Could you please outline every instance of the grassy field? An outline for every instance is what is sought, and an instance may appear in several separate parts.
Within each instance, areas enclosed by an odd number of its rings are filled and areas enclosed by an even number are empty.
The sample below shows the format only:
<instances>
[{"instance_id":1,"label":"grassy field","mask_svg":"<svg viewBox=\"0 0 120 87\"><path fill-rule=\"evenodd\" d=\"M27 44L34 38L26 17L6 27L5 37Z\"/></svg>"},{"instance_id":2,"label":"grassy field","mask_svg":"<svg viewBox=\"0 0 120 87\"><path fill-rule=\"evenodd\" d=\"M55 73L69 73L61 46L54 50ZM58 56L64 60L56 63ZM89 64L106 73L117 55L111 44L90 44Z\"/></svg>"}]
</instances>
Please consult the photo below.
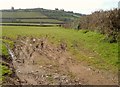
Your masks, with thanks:
<instances>
[{"instance_id":1,"label":"grassy field","mask_svg":"<svg viewBox=\"0 0 120 87\"><path fill-rule=\"evenodd\" d=\"M2 26L3 32L2 31L2 36L6 36L11 38L16 39L18 35L25 36L41 37L46 36L47 34L49 41L54 42L54 44L59 44L60 41L63 41L67 43L67 50L71 52L79 61L83 61L86 62L94 67L105 70L116 71L119 62L118 61L118 45L119 44L115 43L110 44L112 43L104 42L103 40L105 36L101 34L94 32L84 30L80 30L80 31L70 29L66 29L59 27L39 27L21 26Z\"/></svg>"}]
</instances>

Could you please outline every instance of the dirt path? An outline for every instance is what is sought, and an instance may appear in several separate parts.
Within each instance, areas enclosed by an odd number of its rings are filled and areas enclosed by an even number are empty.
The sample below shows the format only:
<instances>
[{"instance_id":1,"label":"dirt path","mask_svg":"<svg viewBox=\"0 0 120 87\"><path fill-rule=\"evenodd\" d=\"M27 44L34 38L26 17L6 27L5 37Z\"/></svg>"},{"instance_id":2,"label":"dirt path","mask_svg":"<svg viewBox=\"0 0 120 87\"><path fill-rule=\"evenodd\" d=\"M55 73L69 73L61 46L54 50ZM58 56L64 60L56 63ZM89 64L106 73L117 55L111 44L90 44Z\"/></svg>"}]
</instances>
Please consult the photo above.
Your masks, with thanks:
<instances>
[{"instance_id":1,"label":"dirt path","mask_svg":"<svg viewBox=\"0 0 120 87\"><path fill-rule=\"evenodd\" d=\"M16 70L16 74L19 78L19 83L20 81L21 85L58 85L72 84L89 85L113 85L117 84L117 80L115 77L111 76L110 77L108 76L103 75L103 74L96 70L94 70L88 66L85 65L76 61L74 57L68 52L66 50L66 45L62 44L62 42L59 46L55 46L47 41L47 39L43 38L39 39L33 38L24 37L26 38L18 38L15 45L14 53L16 57L16 58L13 59L13 63L14 67Z\"/></svg>"}]
</instances>

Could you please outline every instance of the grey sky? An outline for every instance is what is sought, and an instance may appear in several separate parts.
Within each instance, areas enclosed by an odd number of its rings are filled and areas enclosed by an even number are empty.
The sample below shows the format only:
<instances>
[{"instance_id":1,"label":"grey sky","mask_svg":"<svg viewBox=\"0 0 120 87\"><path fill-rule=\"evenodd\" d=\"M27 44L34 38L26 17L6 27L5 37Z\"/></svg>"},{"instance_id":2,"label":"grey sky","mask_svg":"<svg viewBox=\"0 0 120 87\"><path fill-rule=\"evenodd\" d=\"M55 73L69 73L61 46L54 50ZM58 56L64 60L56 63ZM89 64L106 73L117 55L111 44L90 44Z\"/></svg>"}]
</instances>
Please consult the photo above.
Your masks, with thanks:
<instances>
[{"instance_id":1,"label":"grey sky","mask_svg":"<svg viewBox=\"0 0 120 87\"><path fill-rule=\"evenodd\" d=\"M88 14L95 11L96 10L101 10L99 9L107 10L111 9L116 8L118 7L118 3L120 0L0 0L0 9L10 9L11 7L12 6L16 8L40 8L53 9L57 8L66 10L67 11L73 11L75 12Z\"/></svg>"}]
</instances>

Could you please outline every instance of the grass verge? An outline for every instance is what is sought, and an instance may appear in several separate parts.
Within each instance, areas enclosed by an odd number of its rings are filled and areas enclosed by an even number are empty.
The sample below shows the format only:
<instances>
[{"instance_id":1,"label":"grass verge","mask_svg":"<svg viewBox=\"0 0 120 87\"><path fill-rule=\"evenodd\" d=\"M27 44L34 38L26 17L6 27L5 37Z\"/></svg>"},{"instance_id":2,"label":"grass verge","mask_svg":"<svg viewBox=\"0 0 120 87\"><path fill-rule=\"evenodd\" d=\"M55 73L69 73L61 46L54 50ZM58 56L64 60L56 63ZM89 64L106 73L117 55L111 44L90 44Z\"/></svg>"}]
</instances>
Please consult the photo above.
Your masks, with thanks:
<instances>
[{"instance_id":1,"label":"grass verge","mask_svg":"<svg viewBox=\"0 0 120 87\"><path fill-rule=\"evenodd\" d=\"M9 40L2 40L1 38L2 42L4 42L4 43L0 43L0 50L2 50L2 55L0 55L1 56L4 58L6 59L4 60L9 60L10 56L7 48L5 44L5 43L9 45L10 45L10 48L13 48L13 42ZM8 76L12 74L12 72L9 68L8 66L4 65L2 65L2 60L1 58L0 65L0 83L4 81L7 75ZM1 47L2 47L2 48L1 49ZM5 62L4 61L4 63L5 63Z\"/></svg>"}]
</instances>

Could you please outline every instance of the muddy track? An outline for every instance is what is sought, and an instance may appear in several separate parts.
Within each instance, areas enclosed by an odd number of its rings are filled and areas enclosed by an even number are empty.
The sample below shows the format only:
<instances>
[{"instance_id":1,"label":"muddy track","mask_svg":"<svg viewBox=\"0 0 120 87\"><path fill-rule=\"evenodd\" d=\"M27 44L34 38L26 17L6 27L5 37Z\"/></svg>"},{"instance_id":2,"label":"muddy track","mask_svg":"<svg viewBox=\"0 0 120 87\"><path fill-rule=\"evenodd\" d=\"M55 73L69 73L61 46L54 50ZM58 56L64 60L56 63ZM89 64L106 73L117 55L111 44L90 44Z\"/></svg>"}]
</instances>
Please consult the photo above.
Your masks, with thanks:
<instances>
[{"instance_id":1,"label":"muddy track","mask_svg":"<svg viewBox=\"0 0 120 87\"><path fill-rule=\"evenodd\" d=\"M67 45L66 44L61 42L58 46L53 45L53 44L48 41L47 42L47 38L41 38L23 37L19 37L15 42L15 47L13 51L14 53L13 65L15 69L15 72L18 78L21 85L65 85L69 84L75 85L73 84L80 85L116 85L117 83L117 78L112 76L106 76L101 73L98 71L94 70L88 66L85 65L76 61L74 57L67 51L66 50Z\"/></svg>"}]
</instances>

